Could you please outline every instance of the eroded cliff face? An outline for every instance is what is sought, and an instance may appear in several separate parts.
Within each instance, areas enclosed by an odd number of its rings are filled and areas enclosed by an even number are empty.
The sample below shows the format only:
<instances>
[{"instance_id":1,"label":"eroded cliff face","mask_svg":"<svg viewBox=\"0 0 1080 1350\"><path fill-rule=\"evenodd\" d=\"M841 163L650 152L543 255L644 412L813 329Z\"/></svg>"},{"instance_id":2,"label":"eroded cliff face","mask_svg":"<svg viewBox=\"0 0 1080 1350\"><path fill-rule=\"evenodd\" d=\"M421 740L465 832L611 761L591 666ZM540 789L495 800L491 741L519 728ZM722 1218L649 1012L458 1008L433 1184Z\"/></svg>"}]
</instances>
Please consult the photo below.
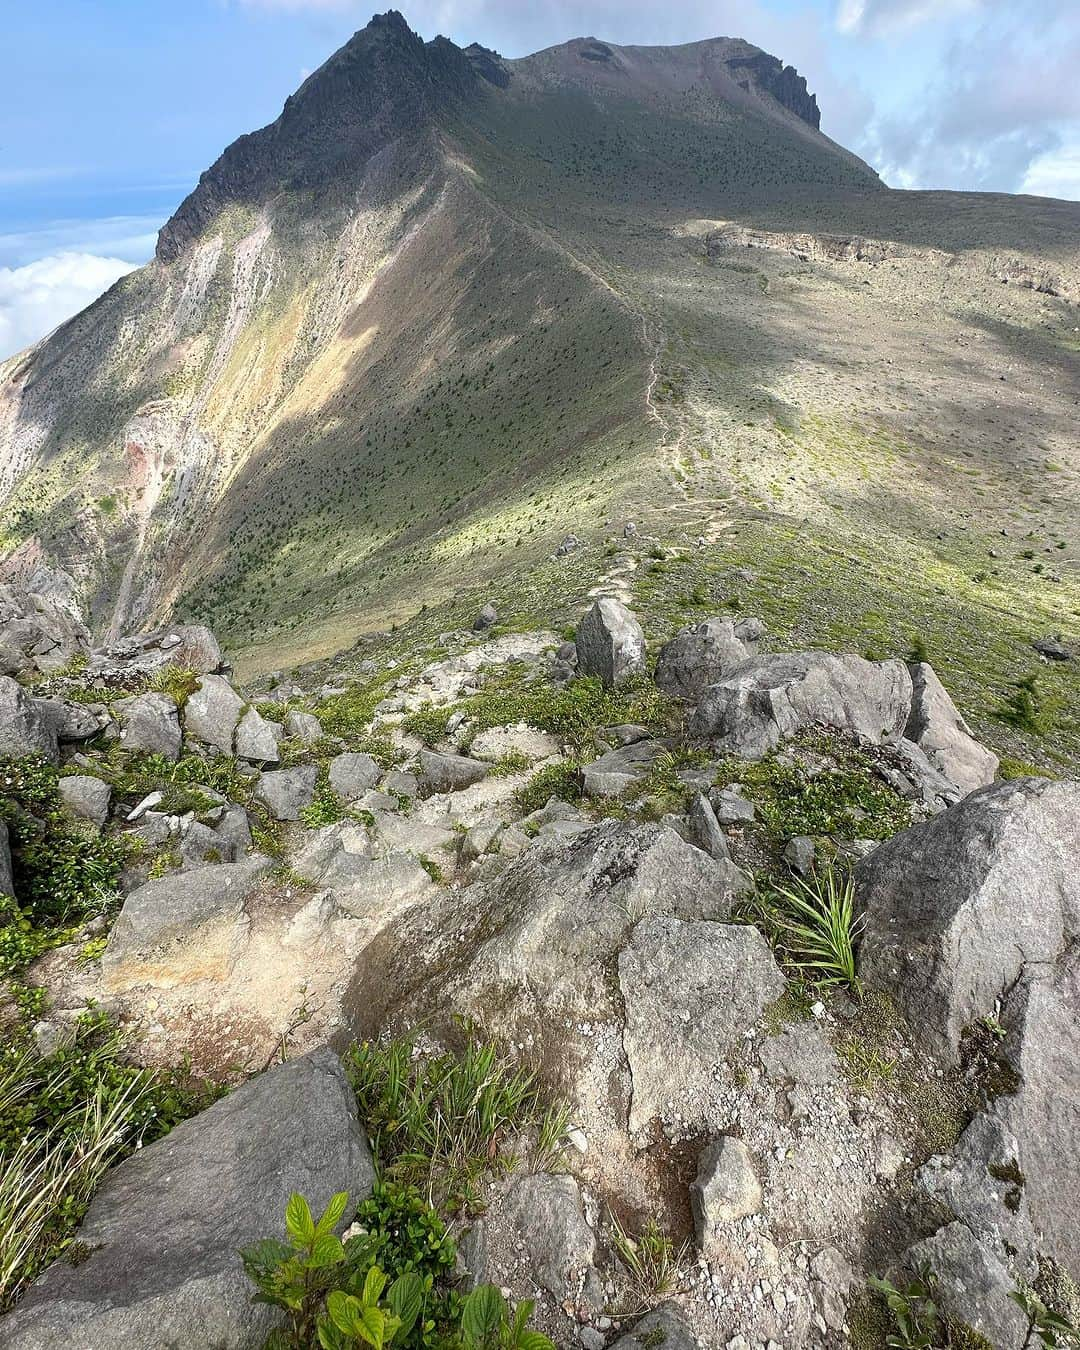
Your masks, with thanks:
<instances>
[{"instance_id":1,"label":"eroded cliff face","mask_svg":"<svg viewBox=\"0 0 1080 1350\"><path fill-rule=\"evenodd\" d=\"M730 58L727 63L737 80L746 87L754 87L769 94L782 106L792 112L816 130L820 128L820 113L815 95L809 93L806 80L790 65L785 66L779 59L763 52L752 55Z\"/></svg>"}]
</instances>

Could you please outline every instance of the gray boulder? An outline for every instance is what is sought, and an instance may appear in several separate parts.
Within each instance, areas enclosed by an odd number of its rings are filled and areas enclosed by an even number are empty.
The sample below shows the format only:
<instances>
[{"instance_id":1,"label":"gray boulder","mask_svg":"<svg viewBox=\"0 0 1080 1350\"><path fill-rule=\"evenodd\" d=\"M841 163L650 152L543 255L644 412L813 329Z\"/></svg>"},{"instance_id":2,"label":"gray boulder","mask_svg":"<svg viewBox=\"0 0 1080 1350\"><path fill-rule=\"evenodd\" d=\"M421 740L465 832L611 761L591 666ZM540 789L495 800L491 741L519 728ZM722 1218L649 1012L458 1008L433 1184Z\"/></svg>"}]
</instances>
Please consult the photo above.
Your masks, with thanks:
<instances>
[{"instance_id":1,"label":"gray boulder","mask_svg":"<svg viewBox=\"0 0 1080 1350\"><path fill-rule=\"evenodd\" d=\"M483 606L477 615L473 625L473 630L478 632L485 631L495 625L498 619L497 611L493 605L489 603Z\"/></svg>"},{"instance_id":2,"label":"gray boulder","mask_svg":"<svg viewBox=\"0 0 1080 1350\"><path fill-rule=\"evenodd\" d=\"M415 774L400 770L392 770L385 775L382 786L384 791L396 797L411 799L416 798L419 788L419 783Z\"/></svg>"},{"instance_id":3,"label":"gray boulder","mask_svg":"<svg viewBox=\"0 0 1080 1350\"><path fill-rule=\"evenodd\" d=\"M1080 936L1080 874L1076 862L1080 825L1080 783L1021 779L978 790L945 812L886 841L857 866L858 897L867 915L859 962L866 982L890 992L913 1027L950 1060L957 1058L962 1031L980 1017L992 1014L998 1001L1029 965L1055 961L1067 942Z\"/></svg>"},{"instance_id":4,"label":"gray boulder","mask_svg":"<svg viewBox=\"0 0 1080 1350\"><path fill-rule=\"evenodd\" d=\"M173 699L163 693L149 692L119 700L112 705L112 710L120 725L120 740L125 749L161 755L173 762L179 758L182 738L177 707Z\"/></svg>"},{"instance_id":5,"label":"gray boulder","mask_svg":"<svg viewBox=\"0 0 1080 1350\"><path fill-rule=\"evenodd\" d=\"M750 1151L742 1140L731 1136L721 1136L709 1144L700 1155L697 1175L689 1190L697 1246L707 1255L714 1251L722 1240L725 1225L758 1212L762 1202L762 1189L756 1173Z\"/></svg>"},{"instance_id":6,"label":"gray boulder","mask_svg":"<svg viewBox=\"0 0 1080 1350\"><path fill-rule=\"evenodd\" d=\"M753 822L756 815L754 804L745 797L740 786L733 785L725 787L713 787L709 793L709 802L719 825L741 825Z\"/></svg>"},{"instance_id":7,"label":"gray boulder","mask_svg":"<svg viewBox=\"0 0 1080 1350\"><path fill-rule=\"evenodd\" d=\"M687 1097L707 1102L714 1087L714 1068L744 1046L746 1033L759 1022L767 1006L782 994L787 984L764 937L754 927L658 915L639 921L618 958L618 981L625 1008L623 1043L633 1082L629 1127L633 1135L662 1113L676 1083Z\"/></svg>"},{"instance_id":8,"label":"gray boulder","mask_svg":"<svg viewBox=\"0 0 1080 1350\"><path fill-rule=\"evenodd\" d=\"M100 779L87 775L62 776L58 781L59 796L64 811L71 816L90 821L99 828L104 825L108 817L112 788Z\"/></svg>"},{"instance_id":9,"label":"gray boulder","mask_svg":"<svg viewBox=\"0 0 1080 1350\"><path fill-rule=\"evenodd\" d=\"M681 1309L675 1305L661 1307L649 1313L638 1321L632 1330L622 1335L613 1344L610 1350L657 1350L658 1346L665 1350L703 1350L703 1346L689 1326Z\"/></svg>"},{"instance_id":10,"label":"gray boulder","mask_svg":"<svg viewBox=\"0 0 1080 1350\"><path fill-rule=\"evenodd\" d=\"M312 804L318 779L318 767L312 764L304 764L285 769L266 771L261 774L254 795L255 799L263 804L274 819L281 821L298 820L302 809Z\"/></svg>"},{"instance_id":11,"label":"gray boulder","mask_svg":"<svg viewBox=\"0 0 1080 1350\"><path fill-rule=\"evenodd\" d=\"M251 1079L199 1115L176 1126L165 1138L139 1151L107 1174L77 1234L86 1258L78 1262L56 1261L0 1324L0 1339L9 1350L222 1350L256 1350L279 1321L278 1311L252 1301L253 1289L242 1268L238 1250L265 1237L284 1237L284 1209L293 1191L305 1195L317 1215L336 1191L348 1191L351 1205L367 1196L375 1179L371 1155L356 1115L355 1099L336 1055L323 1048Z\"/></svg>"},{"instance_id":12,"label":"gray boulder","mask_svg":"<svg viewBox=\"0 0 1080 1350\"><path fill-rule=\"evenodd\" d=\"M235 857L225 855L228 850L212 828L195 820L188 828L180 841L180 855L182 868L187 869L235 861Z\"/></svg>"},{"instance_id":13,"label":"gray boulder","mask_svg":"<svg viewBox=\"0 0 1080 1350\"><path fill-rule=\"evenodd\" d=\"M939 771L965 794L993 782L998 771L998 757L976 740L931 666L926 662L909 665L913 687L912 705L905 732L906 738L916 744Z\"/></svg>"},{"instance_id":14,"label":"gray boulder","mask_svg":"<svg viewBox=\"0 0 1080 1350\"><path fill-rule=\"evenodd\" d=\"M686 628L662 647L656 665L655 682L664 692L689 700L696 700L706 687L719 681L746 662L755 654L756 644L746 644L737 636L734 623L730 620L713 618Z\"/></svg>"},{"instance_id":15,"label":"gray boulder","mask_svg":"<svg viewBox=\"0 0 1080 1350\"><path fill-rule=\"evenodd\" d=\"M644 668L646 652L643 632L637 620L627 607L615 598L603 597L596 600L579 624L576 633L576 646L579 673L598 677L609 688Z\"/></svg>"},{"instance_id":16,"label":"gray boulder","mask_svg":"<svg viewBox=\"0 0 1080 1350\"><path fill-rule=\"evenodd\" d=\"M355 800L377 784L382 775L382 768L372 756L362 753L347 752L337 756L330 761L328 771L330 786L340 797L347 801Z\"/></svg>"},{"instance_id":17,"label":"gray boulder","mask_svg":"<svg viewBox=\"0 0 1080 1350\"><path fill-rule=\"evenodd\" d=\"M788 841L783 851L783 856L789 867L795 872L804 877L808 877L813 871L816 857L816 847L814 839L808 836L795 836Z\"/></svg>"},{"instance_id":18,"label":"gray boulder","mask_svg":"<svg viewBox=\"0 0 1080 1350\"><path fill-rule=\"evenodd\" d=\"M43 698L34 700L38 710L42 717L53 730L59 743L76 743L96 737L110 725L111 717L105 705L70 702L57 698Z\"/></svg>"},{"instance_id":19,"label":"gray boulder","mask_svg":"<svg viewBox=\"0 0 1080 1350\"><path fill-rule=\"evenodd\" d=\"M313 745L322 739L324 733L318 717L311 713L302 710L292 709L286 715L284 726L286 735L295 738L305 745Z\"/></svg>"},{"instance_id":20,"label":"gray boulder","mask_svg":"<svg viewBox=\"0 0 1080 1350\"><path fill-rule=\"evenodd\" d=\"M956 1221L948 1224L930 1237L909 1247L905 1264L915 1268L925 1262L935 1274L940 1305L949 1316L974 1329L997 1350L1018 1350L1026 1343L1027 1319L1009 1296L1016 1284L994 1254L976 1238L964 1223Z\"/></svg>"},{"instance_id":21,"label":"gray boulder","mask_svg":"<svg viewBox=\"0 0 1080 1350\"><path fill-rule=\"evenodd\" d=\"M716 861L730 861L730 856L726 838L722 831L708 799L699 793L693 800L687 813L687 819L691 841Z\"/></svg>"},{"instance_id":22,"label":"gray boulder","mask_svg":"<svg viewBox=\"0 0 1080 1350\"><path fill-rule=\"evenodd\" d=\"M584 1217L579 1185L571 1176L542 1174L517 1176L491 1207L485 1218L485 1224L494 1227L513 1242L516 1250L523 1250L531 1278L558 1300L577 1299L593 1269L596 1253L596 1239Z\"/></svg>"},{"instance_id":23,"label":"gray boulder","mask_svg":"<svg viewBox=\"0 0 1080 1350\"><path fill-rule=\"evenodd\" d=\"M1049 635L1032 641L1031 645L1035 651L1049 661L1062 662L1072 661L1073 657L1072 651L1065 646L1060 636Z\"/></svg>"},{"instance_id":24,"label":"gray boulder","mask_svg":"<svg viewBox=\"0 0 1080 1350\"><path fill-rule=\"evenodd\" d=\"M689 721L691 734L713 740L720 750L754 760L776 749L781 742L807 727L822 727L865 737L877 743L899 741L911 708L912 681L905 665L900 661L869 662L856 655L835 655L814 651L771 656L745 665L705 690Z\"/></svg>"},{"instance_id":25,"label":"gray boulder","mask_svg":"<svg viewBox=\"0 0 1080 1350\"><path fill-rule=\"evenodd\" d=\"M427 794L450 792L463 789L483 779L488 773L490 766L465 756L439 753L428 750L422 750L419 757L420 763L419 788Z\"/></svg>"},{"instance_id":26,"label":"gray boulder","mask_svg":"<svg viewBox=\"0 0 1080 1350\"><path fill-rule=\"evenodd\" d=\"M228 952L211 951L211 944L205 940L198 951L183 953L176 949L189 945L196 932L206 935L211 926L220 931L226 949L238 925L243 923L243 905L273 865L271 859L256 855L242 862L199 868L149 881L127 896L111 932L101 967L108 983L117 987L143 982L181 983L202 974L214 975L228 962Z\"/></svg>"},{"instance_id":27,"label":"gray boulder","mask_svg":"<svg viewBox=\"0 0 1080 1350\"><path fill-rule=\"evenodd\" d=\"M636 783L646 777L656 760L663 752L663 746L655 741L639 741L611 750L582 767L583 790L586 796L594 798L620 797Z\"/></svg>"},{"instance_id":28,"label":"gray boulder","mask_svg":"<svg viewBox=\"0 0 1080 1350\"><path fill-rule=\"evenodd\" d=\"M58 758L58 747L55 729L50 726L29 694L12 678L3 674L0 678L0 756L18 758L29 756L41 756L54 764Z\"/></svg>"},{"instance_id":29,"label":"gray boulder","mask_svg":"<svg viewBox=\"0 0 1080 1350\"><path fill-rule=\"evenodd\" d=\"M238 861L252 846L252 837L249 817L245 808L235 803L229 803L214 822L213 830L219 841L224 861Z\"/></svg>"},{"instance_id":30,"label":"gray boulder","mask_svg":"<svg viewBox=\"0 0 1080 1350\"><path fill-rule=\"evenodd\" d=\"M236 756L251 763L273 765L280 762L279 745L283 731L281 724L266 719L254 708L249 708L241 718L236 729Z\"/></svg>"},{"instance_id":31,"label":"gray boulder","mask_svg":"<svg viewBox=\"0 0 1080 1350\"><path fill-rule=\"evenodd\" d=\"M226 755L233 754L235 733L244 705L243 701L224 677L211 673L203 676L199 687L189 696L184 709L184 730L188 738L212 747Z\"/></svg>"}]
</instances>

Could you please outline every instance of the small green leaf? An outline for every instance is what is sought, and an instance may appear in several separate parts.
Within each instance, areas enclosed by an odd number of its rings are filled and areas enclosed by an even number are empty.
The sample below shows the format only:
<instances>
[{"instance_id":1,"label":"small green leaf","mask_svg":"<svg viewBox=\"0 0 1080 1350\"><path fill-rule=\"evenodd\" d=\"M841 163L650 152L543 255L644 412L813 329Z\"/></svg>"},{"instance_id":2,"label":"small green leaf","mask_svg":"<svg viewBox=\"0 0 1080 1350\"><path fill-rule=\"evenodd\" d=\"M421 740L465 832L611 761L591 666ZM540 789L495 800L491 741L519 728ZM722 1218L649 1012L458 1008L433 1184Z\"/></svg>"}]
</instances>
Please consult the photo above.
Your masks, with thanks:
<instances>
[{"instance_id":1,"label":"small green leaf","mask_svg":"<svg viewBox=\"0 0 1080 1350\"><path fill-rule=\"evenodd\" d=\"M500 1327L506 1316L506 1303L501 1293L494 1285L477 1286L464 1300L461 1326L464 1337L472 1350L485 1350Z\"/></svg>"},{"instance_id":2,"label":"small green leaf","mask_svg":"<svg viewBox=\"0 0 1080 1350\"><path fill-rule=\"evenodd\" d=\"M362 1299L365 1306L371 1307L377 1305L386 1284L386 1275L376 1266L372 1266L367 1273L363 1289Z\"/></svg>"},{"instance_id":3,"label":"small green leaf","mask_svg":"<svg viewBox=\"0 0 1080 1350\"><path fill-rule=\"evenodd\" d=\"M556 1350L552 1341L544 1334L534 1329L526 1329L519 1336L516 1343L518 1350Z\"/></svg>"},{"instance_id":4,"label":"small green leaf","mask_svg":"<svg viewBox=\"0 0 1080 1350\"><path fill-rule=\"evenodd\" d=\"M319 1235L331 1232L343 1217L348 1201L348 1192L339 1192L332 1197L317 1224L316 1231Z\"/></svg>"},{"instance_id":5,"label":"small green leaf","mask_svg":"<svg viewBox=\"0 0 1080 1350\"><path fill-rule=\"evenodd\" d=\"M388 1291L387 1300L393 1312L400 1321L399 1333L402 1339L407 1337L416 1323L422 1310L424 1293L423 1282L415 1272L406 1272L395 1280Z\"/></svg>"},{"instance_id":6,"label":"small green leaf","mask_svg":"<svg viewBox=\"0 0 1080 1350\"><path fill-rule=\"evenodd\" d=\"M339 1264L344 1258L344 1248L339 1238L332 1233L317 1234L312 1244L310 1253L308 1257L308 1263L311 1268L320 1269Z\"/></svg>"},{"instance_id":7,"label":"small green leaf","mask_svg":"<svg viewBox=\"0 0 1080 1350\"><path fill-rule=\"evenodd\" d=\"M311 1243L315 1235L315 1226L308 1203L302 1195L295 1193L289 1199L286 1210L286 1230L297 1246L305 1246Z\"/></svg>"}]
</instances>

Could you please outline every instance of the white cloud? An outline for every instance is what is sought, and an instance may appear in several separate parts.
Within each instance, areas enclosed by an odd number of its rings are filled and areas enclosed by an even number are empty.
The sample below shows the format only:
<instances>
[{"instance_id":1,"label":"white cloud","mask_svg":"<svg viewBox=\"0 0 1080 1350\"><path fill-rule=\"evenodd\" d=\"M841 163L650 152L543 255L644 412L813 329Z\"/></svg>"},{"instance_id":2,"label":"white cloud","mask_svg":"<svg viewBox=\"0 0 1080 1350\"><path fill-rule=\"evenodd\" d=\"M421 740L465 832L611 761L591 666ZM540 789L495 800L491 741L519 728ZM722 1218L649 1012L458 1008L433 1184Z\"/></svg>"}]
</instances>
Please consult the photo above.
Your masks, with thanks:
<instances>
[{"instance_id":1,"label":"white cloud","mask_svg":"<svg viewBox=\"0 0 1080 1350\"><path fill-rule=\"evenodd\" d=\"M19 268L0 267L0 360L30 345L91 303L120 277L133 270L138 264L116 258L76 252L64 252L40 258Z\"/></svg>"},{"instance_id":2,"label":"white cloud","mask_svg":"<svg viewBox=\"0 0 1080 1350\"><path fill-rule=\"evenodd\" d=\"M948 15L982 8L986 0L839 0L836 17L837 27L843 32L877 35L917 25L930 19L939 21Z\"/></svg>"},{"instance_id":3,"label":"white cloud","mask_svg":"<svg viewBox=\"0 0 1080 1350\"><path fill-rule=\"evenodd\" d=\"M1028 167L1019 189L1022 193L1080 201L1080 132L1075 142L1039 156Z\"/></svg>"},{"instance_id":4,"label":"white cloud","mask_svg":"<svg viewBox=\"0 0 1080 1350\"><path fill-rule=\"evenodd\" d=\"M0 234L0 267L17 267L54 254L80 253L115 258L121 257L141 261L148 259L154 251L157 231L162 223L160 215L124 215L95 219L65 219L42 222L22 230L11 229Z\"/></svg>"}]
</instances>

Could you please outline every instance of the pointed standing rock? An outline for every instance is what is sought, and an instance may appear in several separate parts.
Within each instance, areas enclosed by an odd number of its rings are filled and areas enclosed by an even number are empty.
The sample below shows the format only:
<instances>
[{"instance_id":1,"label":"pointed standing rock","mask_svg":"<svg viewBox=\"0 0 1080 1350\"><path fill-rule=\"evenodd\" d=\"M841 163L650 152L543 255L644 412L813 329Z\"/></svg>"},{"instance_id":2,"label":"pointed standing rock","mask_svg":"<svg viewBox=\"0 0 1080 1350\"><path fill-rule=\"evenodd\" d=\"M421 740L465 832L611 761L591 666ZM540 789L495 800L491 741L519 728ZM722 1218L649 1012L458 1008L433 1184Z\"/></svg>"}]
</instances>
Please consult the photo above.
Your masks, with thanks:
<instances>
[{"instance_id":1,"label":"pointed standing rock","mask_svg":"<svg viewBox=\"0 0 1080 1350\"><path fill-rule=\"evenodd\" d=\"M645 642L642 630L635 616L619 600L601 596L588 611L577 628L576 647L580 674L599 676L606 687L612 687L645 666Z\"/></svg>"}]
</instances>

